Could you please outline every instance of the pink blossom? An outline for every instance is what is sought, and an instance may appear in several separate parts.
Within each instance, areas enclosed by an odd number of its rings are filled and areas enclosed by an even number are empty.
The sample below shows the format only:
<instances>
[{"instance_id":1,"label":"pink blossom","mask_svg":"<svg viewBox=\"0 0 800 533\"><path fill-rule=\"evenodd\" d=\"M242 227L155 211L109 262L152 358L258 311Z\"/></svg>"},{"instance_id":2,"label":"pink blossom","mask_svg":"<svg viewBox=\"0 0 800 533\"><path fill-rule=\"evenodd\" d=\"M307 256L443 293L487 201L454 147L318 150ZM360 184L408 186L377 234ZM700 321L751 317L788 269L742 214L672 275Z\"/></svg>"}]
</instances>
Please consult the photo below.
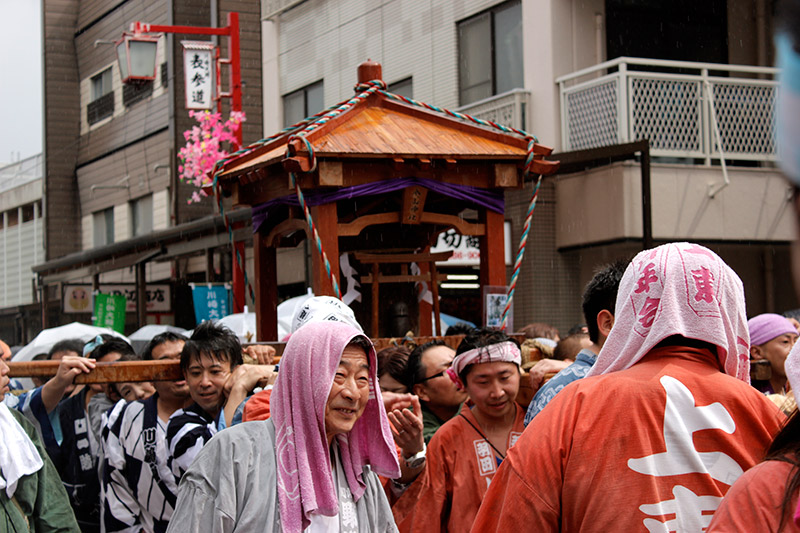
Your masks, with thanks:
<instances>
[{"instance_id":1,"label":"pink blossom","mask_svg":"<svg viewBox=\"0 0 800 533\"><path fill-rule=\"evenodd\" d=\"M207 194L201 188L211 184L216 163L241 148L236 136L246 118L245 113L240 111L231 113L229 119L223 122L221 113L211 113L207 111L190 111L188 115L200 123L183 133L187 144L179 150L179 158L182 164L179 168L179 175L182 180L196 186L199 190L192 193L191 197L187 202L192 203L201 201ZM230 143L231 153L222 148L222 143Z\"/></svg>"}]
</instances>

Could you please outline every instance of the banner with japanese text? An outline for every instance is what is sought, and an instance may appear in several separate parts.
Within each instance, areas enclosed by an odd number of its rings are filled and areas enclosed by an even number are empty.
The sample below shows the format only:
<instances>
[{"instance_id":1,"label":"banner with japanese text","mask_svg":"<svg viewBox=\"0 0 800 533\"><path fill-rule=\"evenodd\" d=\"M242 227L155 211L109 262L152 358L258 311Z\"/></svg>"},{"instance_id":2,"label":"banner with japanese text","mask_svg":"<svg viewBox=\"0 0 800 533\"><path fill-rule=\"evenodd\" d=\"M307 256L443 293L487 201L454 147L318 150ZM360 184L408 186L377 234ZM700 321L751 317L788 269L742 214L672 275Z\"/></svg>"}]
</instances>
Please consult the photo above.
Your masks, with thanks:
<instances>
[{"instance_id":1,"label":"banner with japanese text","mask_svg":"<svg viewBox=\"0 0 800 533\"><path fill-rule=\"evenodd\" d=\"M196 320L197 325L206 320L217 320L223 318L231 313L230 298L230 290L228 286L216 285L192 285L192 293Z\"/></svg>"},{"instance_id":2,"label":"banner with japanese text","mask_svg":"<svg viewBox=\"0 0 800 533\"><path fill-rule=\"evenodd\" d=\"M214 55L215 47L211 42L182 41L184 52L184 61L186 108L192 110L207 110L213 107L214 88L213 73L213 68L215 64Z\"/></svg>"},{"instance_id":3,"label":"banner with japanese text","mask_svg":"<svg viewBox=\"0 0 800 533\"><path fill-rule=\"evenodd\" d=\"M126 297L123 295L115 295L99 293L94 296L95 305L93 325L96 326L110 328L119 333L124 333L125 324L126 302Z\"/></svg>"}]
</instances>

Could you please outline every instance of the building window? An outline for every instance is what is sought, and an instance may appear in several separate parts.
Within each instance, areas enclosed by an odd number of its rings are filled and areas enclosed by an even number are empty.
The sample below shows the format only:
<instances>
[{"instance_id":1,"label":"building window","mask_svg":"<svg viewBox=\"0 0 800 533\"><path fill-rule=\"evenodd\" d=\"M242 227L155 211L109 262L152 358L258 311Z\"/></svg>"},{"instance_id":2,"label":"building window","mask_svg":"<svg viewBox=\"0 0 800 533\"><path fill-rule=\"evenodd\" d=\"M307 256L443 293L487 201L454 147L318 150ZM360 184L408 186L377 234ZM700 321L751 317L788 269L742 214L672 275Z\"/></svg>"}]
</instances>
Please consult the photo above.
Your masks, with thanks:
<instances>
[{"instance_id":1,"label":"building window","mask_svg":"<svg viewBox=\"0 0 800 533\"><path fill-rule=\"evenodd\" d=\"M112 207L93 214L93 245L96 247L114 243L114 211Z\"/></svg>"},{"instance_id":2,"label":"building window","mask_svg":"<svg viewBox=\"0 0 800 533\"><path fill-rule=\"evenodd\" d=\"M390 84L389 83L387 90L392 93L409 98L413 98L413 81L412 77L409 77Z\"/></svg>"},{"instance_id":3,"label":"building window","mask_svg":"<svg viewBox=\"0 0 800 533\"><path fill-rule=\"evenodd\" d=\"M91 96L92 100L87 107L87 120L90 125L95 123L113 114L114 108L114 97L112 89L112 67L109 68L91 78Z\"/></svg>"},{"instance_id":4,"label":"building window","mask_svg":"<svg viewBox=\"0 0 800 533\"><path fill-rule=\"evenodd\" d=\"M22 218L23 216L22 223L33 221L35 212L33 203L22 206Z\"/></svg>"},{"instance_id":5,"label":"building window","mask_svg":"<svg viewBox=\"0 0 800 533\"><path fill-rule=\"evenodd\" d=\"M136 103L149 97L153 92L153 81L144 81L139 83L130 83L123 85L122 91L123 103L126 107L129 107Z\"/></svg>"},{"instance_id":6,"label":"building window","mask_svg":"<svg viewBox=\"0 0 800 533\"><path fill-rule=\"evenodd\" d=\"M168 86L168 67L167 62L165 62L161 64L160 71L161 83L162 87L167 88Z\"/></svg>"},{"instance_id":7,"label":"building window","mask_svg":"<svg viewBox=\"0 0 800 533\"><path fill-rule=\"evenodd\" d=\"M319 81L288 94L283 97L284 122L284 127L292 125L324 109L324 98L323 81Z\"/></svg>"},{"instance_id":8,"label":"building window","mask_svg":"<svg viewBox=\"0 0 800 533\"><path fill-rule=\"evenodd\" d=\"M502 4L487 11L458 23L459 63L459 88L460 104L464 105L523 86L521 3L517 1Z\"/></svg>"},{"instance_id":9,"label":"building window","mask_svg":"<svg viewBox=\"0 0 800 533\"><path fill-rule=\"evenodd\" d=\"M132 236L136 236L145 235L151 233L153 229L153 196L151 194L131 202L131 222Z\"/></svg>"}]
</instances>

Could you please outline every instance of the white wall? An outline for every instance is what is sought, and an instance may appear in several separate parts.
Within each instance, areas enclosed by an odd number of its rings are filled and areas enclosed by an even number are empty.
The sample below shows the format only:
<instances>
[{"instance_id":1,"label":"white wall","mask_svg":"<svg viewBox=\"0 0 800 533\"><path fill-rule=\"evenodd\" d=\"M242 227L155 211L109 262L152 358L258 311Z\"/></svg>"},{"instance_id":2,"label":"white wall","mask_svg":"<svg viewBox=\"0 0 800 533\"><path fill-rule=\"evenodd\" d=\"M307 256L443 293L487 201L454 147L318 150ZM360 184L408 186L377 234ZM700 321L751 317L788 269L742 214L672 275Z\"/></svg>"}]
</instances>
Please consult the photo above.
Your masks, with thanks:
<instances>
[{"instance_id":1,"label":"white wall","mask_svg":"<svg viewBox=\"0 0 800 533\"><path fill-rule=\"evenodd\" d=\"M784 179L777 171L728 168L731 184L712 199L708 195L708 186L724 181L720 169L685 165L652 165L651 169L652 229L656 240L727 240L788 242L794 239L789 191ZM556 183L556 246L560 248L625 239L640 239L642 235L641 183L639 164L617 163L590 171L558 177Z\"/></svg>"}]
</instances>

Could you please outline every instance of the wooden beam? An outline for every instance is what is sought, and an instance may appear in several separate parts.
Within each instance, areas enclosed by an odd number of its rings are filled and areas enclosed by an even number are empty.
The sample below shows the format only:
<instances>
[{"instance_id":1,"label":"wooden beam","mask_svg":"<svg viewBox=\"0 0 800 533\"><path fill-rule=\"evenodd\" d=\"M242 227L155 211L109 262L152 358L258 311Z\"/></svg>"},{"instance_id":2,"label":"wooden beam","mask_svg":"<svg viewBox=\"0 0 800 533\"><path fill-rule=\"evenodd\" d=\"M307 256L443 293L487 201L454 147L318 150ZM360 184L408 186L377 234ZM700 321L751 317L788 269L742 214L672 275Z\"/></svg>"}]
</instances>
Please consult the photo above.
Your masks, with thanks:
<instances>
[{"instance_id":1,"label":"wooden beam","mask_svg":"<svg viewBox=\"0 0 800 533\"><path fill-rule=\"evenodd\" d=\"M506 275L504 241L504 218L502 214L483 208L482 215L486 225L486 234L480 237L480 287L493 286L506 286ZM485 313L485 300L481 297L482 317Z\"/></svg>"},{"instance_id":2,"label":"wooden beam","mask_svg":"<svg viewBox=\"0 0 800 533\"><path fill-rule=\"evenodd\" d=\"M340 284L339 268L338 221L335 202L316 206L311 208L312 216L330 264L331 272ZM320 296L324 295L335 296L329 277L316 244L312 237L311 241L313 274L312 272L312 287L315 295Z\"/></svg>"},{"instance_id":3,"label":"wooden beam","mask_svg":"<svg viewBox=\"0 0 800 533\"><path fill-rule=\"evenodd\" d=\"M256 232L253 239L254 259L255 290L256 294L255 309L257 319L256 330L256 339L260 341L271 340L278 341L277 320L277 307L278 301L276 249L272 246L272 242L263 237L260 233Z\"/></svg>"},{"instance_id":4,"label":"wooden beam","mask_svg":"<svg viewBox=\"0 0 800 533\"><path fill-rule=\"evenodd\" d=\"M343 185L343 178L342 161L318 161L318 180L319 186L337 186L339 187Z\"/></svg>"},{"instance_id":5,"label":"wooden beam","mask_svg":"<svg viewBox=\"0 0 800 533\"><path fill-rule=\"evenodd\" d=\"M522 186L522 181L519 176L519 172L516 164L499 163L494 164L494 187L510 188Z\"/></svg>"},{"instance_id":6,"label":"wooden beam","mask_svg":"<svg viewBox=\"0 0 800 533\"><path fill-rule=\"evenodd\" d=\"M380 282L372 283L372 323L371 325L372 337L379 337L379 292ZM376 262L372 264L372 275L373 279L379 280L380 276L379 267L379 263Z\"/></svg>"},{"instance_id":7,"label":"wooden beam","mask_svg":"<svg viewBox=\"0 0 800 533\"><path fill-rule=\"evenodd\" d=\"M170 381L183 379L179 361L173 360L150 360L143 361L97 362L94 370L88 373L80 374L75 378L75 383L101 383L151 381ZM35 377L48 378L56 375L60 361L32 361L30 362L9 362L9 377Z\"/></svg>"},{"instance_id":8,"label":"wooden beam","mask_svg":"<svg viewBox=\"0 0 800 533\"><path fill-rule=\"evenodd\" d=\"M419 335L424 336L429 336L433 334L432 322L431 318L433 310L432 304L424 300L420 299L418 305L418 327ZM430 263L426 261L421 261L418 265L421 275L426 276L430 276Z\"/></svg>"},{"instance_id":9,"label":"wooden beam","mask_svg":"<svg viewBox=\"0 0 800 533\"><path fill-rule=\"evenodd\" d=\"M298 231L307 231L307 225L304 219L293 218L289 218L276 225L263 240L268 246L277 246L279 240L283 237Z\"/></svg>"},{"instance_id":10,"label":"wooden beam","mask_svg":"<svg viewBox=\"0 0 800 533\"><path fill-rule=\"evenodd\" d=\"M346 224L339 225L339 236L357 236L367 227L372 225L398 223L400 222L402 215L398 212L392 213L382 213L362 216L357 218L351 222Z\"/></svg>"}]
</instances>

